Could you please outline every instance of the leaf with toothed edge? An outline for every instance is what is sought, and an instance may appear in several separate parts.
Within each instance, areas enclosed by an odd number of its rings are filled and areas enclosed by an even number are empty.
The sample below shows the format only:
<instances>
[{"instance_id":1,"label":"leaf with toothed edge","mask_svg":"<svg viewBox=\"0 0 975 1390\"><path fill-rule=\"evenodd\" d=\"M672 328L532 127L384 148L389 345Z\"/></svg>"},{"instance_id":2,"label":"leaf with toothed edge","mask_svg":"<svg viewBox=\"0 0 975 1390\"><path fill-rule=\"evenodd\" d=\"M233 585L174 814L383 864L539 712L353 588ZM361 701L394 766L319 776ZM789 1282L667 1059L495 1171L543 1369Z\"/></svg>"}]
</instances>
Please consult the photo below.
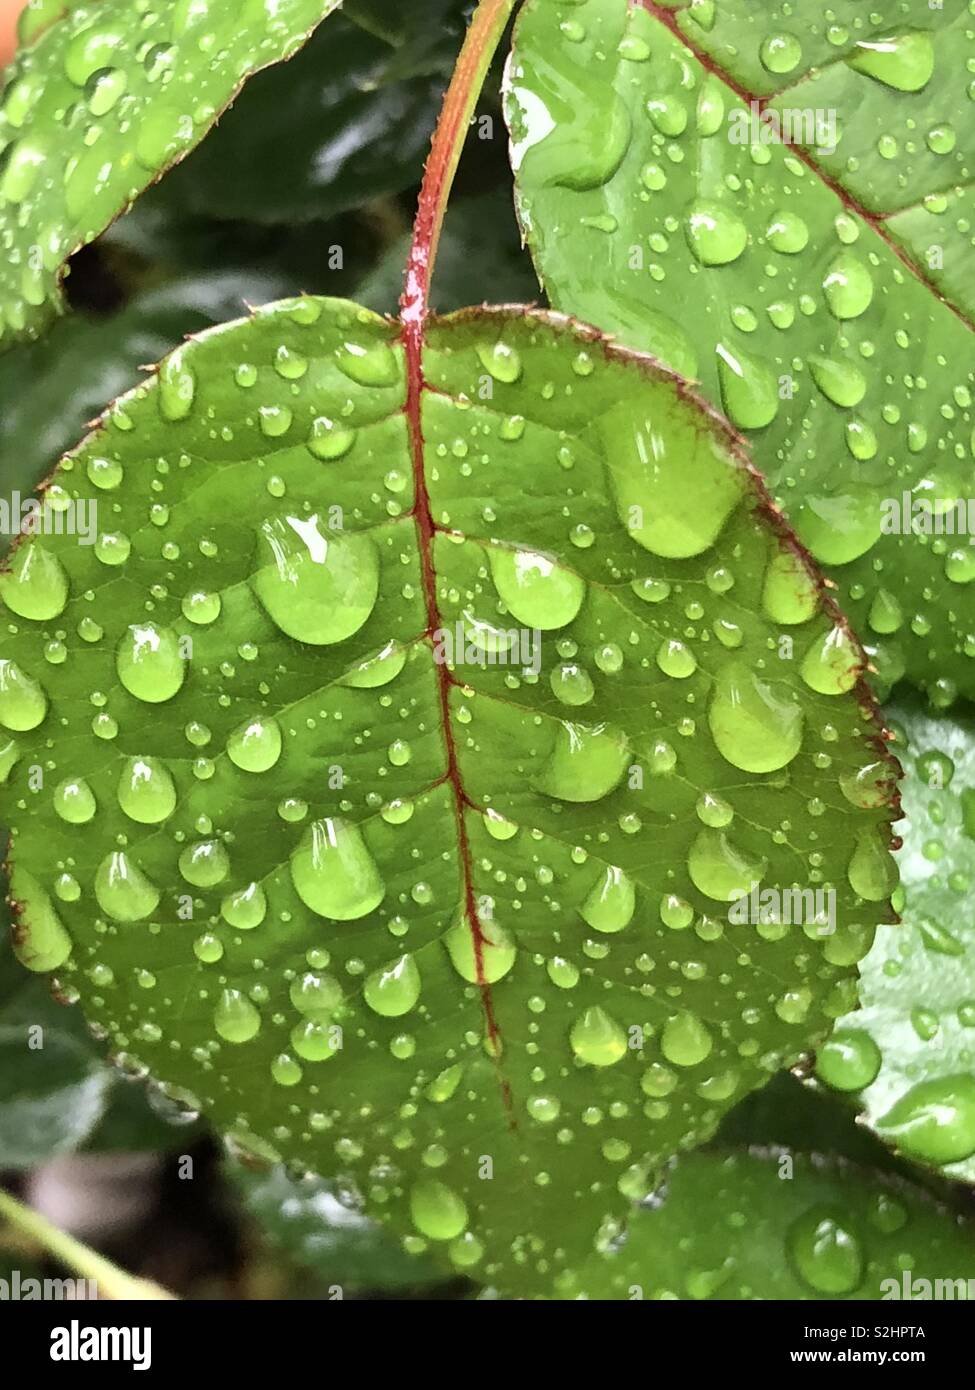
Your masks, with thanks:
<instances>
[{"instance_id":1,"label":"leaf with toothed edge","mask_svg":"<svg viewBox=\"0 0 975 1390\"><path fill-rule=\"evenodd\" d=\"M676 377L559 316L515 308L465 311L412 332L346 302L300 298L199 336L165 360L57 470L42 515L97 502L99 539L92 548L48 532L18 546L0 588L5 605L0 711L18 951L29 968L53 971L132 1069L146 1068L247 1146L315 1168L367 1214L388 1219L409 1248L442 1250L455 1269L512 1292L545 1292L641 1194L658 1163L706 1137L733 1101L809 1048L852 1000L853 966L890 910L889 805L854 805L841 789L865 767L887 794L893 771L860 670L862 657L726 425ZM835 924L737 921L732 902L756 888L835 891Z\"/></svg>"},{"instance_id":2,"label":"leaf with toothed edge","mask_svg":"<svg viewBox=\"0 0 975 1390\"><path fill-rule=\"evenodd\" d=\"M839 0L829 8L719 0L664 6L648 0L528 0L520 12L505 84L520 218L550 301L691 376L749 437L756 461L802 539L838 587L839 598L888 689L905 673L943 707L975 690L975 627L972 622L973 430L971 191L968 164L972 116L964 54L973 54L970 6L962 0L932 7L903 0L868 15L858 0Z\"/></svg>"},{"instance_id":3,"label":"leaf with toothed edge","mask_svg":"<svg viewBox=\"0 0 975 1390\"><path fill-rule=\"evenodd\" d=\"M890 712L897 738L895 746L904 764L902 846L899 856L902 882L894 901L903 918L900 926L882 926L869 953L860 964L859 1009L838 1020L833 1035L820 1050L817 1065L819 1078L862 1106L864 1120L873 1131L907 1157L967 1183L975 1182L975 928L965 907L975 869L975 722L969 710L947 716L925 712L919 700L895 703Z\"/></svg>"},{"instance_id":4,"label":"leaf with toothed edge","mask_svg":"<svg viewBox=\"0 0 975 1390\"><path fill-rule=\"evenodd\" d=\"M137 196L200 141L251 74L294 53L320 21L337 8L339 0L151 0L135 7L130 0L99 0L89 4L36 6L21 29L21 48L5 75L0 118L0 234L5 252L0 269L0 351L21 337L36 337L60 308L59 282L69 256L104 230Z\"/></svg>"},{"instance_id":5,"label":"leaf with toothed edge","mask_svg":"<svg viewBox=\"0 0 975 1390\"><path fill-rule=\"evenodd\" d=\"M564 1297L633 1300L641 1299L851 1301L899 1298L971 1300L975 1295L974 1226L917 1186L815 1154L757 1149L752 1152L691 1154L678 1159L651 1203L634 1213L625 1240L616 1248L594 1256L560 1281Z\"/></svg>"}]
</instances>

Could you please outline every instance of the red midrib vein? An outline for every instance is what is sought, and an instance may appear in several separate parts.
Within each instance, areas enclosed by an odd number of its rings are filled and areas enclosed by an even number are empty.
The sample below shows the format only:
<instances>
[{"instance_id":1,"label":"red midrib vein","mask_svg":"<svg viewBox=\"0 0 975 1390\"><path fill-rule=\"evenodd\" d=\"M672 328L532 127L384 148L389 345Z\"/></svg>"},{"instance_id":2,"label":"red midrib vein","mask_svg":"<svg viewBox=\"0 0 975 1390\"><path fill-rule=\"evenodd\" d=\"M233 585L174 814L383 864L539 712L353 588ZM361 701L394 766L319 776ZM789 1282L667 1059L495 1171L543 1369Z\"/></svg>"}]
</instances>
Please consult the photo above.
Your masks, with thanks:
<instances>
[{"instance_id":1,"label":"red midrib vein","mask_svg":"<svg viewBox=\"0 0 975 1390\"><path fill-rule=\"evenodd\" d=\"M433 518L424 467L425 449L422 420L422 396L425 388L422 357L425 318L419 315L404 322L402 339L406 358L407 392L405 407L410 442L415 492L414 518L416 522L427 622L427 638L432 642L435 633L443 627L437 594L437 580L433 552L434 539L438 528ZM466 812L473 804L464 790L450 710L450 689L456 683L445 662L435 662L441 720L447 763L446 781L453 792L459 858L463 880L465 914L471 933L476 976L492 1056L498 1061L501 1054L501 1040L490 987L484 969L485 937L474 892L472 855L466 820ZM499 1067L498 1073L503 1101L511 1128L516 1128L510 1086Z\"/></svg>"},{"instance_id":2,"label":"red midrib vein","mask_svg":"<svg viewBox=\"0 0 975 1390\"><path fill-rule=\"evenodd\" d=\"M872 212L832 176L822 169L803 146L789 144L788 148L823 184L831 190L849 211L864 220L914 277L970 330L975 331L975 326L962 308L955 304L930 281L886 227L885 219L893 214ZM664 9L654 0L631 0L632 4L645 10L668 30L687 51L693 55L706 71L715 77L747 104L754 104L763 112L775 95L763 97L749 90L715 61L706 51L697 47L678 24L677 15L683 11Z\"/></svg>"}]
</instances>

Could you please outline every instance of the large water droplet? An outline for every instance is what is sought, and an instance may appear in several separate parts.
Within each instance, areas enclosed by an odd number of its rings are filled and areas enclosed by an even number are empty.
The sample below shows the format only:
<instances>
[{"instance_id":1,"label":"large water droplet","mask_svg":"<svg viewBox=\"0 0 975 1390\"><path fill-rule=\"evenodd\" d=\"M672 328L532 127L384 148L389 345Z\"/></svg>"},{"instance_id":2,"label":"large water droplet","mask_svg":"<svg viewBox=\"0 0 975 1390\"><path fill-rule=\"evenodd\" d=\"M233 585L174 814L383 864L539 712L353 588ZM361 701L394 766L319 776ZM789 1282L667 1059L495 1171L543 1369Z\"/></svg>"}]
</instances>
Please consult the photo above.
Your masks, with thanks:
<instances>
[{"instance_id":1,"label":"large water droplet","mask_svg":"<svg viewBox=\"0 0 975 1390\"><path fill-rule=\"evenodd\" d=\"M368 536L346 532L322 531L317 514L307 518L292 516L264 521L260 531L261 549L270 552L271 560L256 572L253 582L260 601L278 627L289 636L312 645L328 645L345 640L361 628L374 610L379 584L379 562L375 545Z\"/></svg>"},{"instance_id":2,"label":"large water droplet","mask_svg":"<svg viewBox=\"0 0 975 1390\"><path fill-rule=\"evenodd\" d=\"M255 1005L239 989L227 988L222 991L219 1001L214 1011L214 1029L224 1041L236 1045L246 1043L256 1036L261 1026L261 1017Z\"/></svg>"},{"instance_id":3,"label":"large water droplet","mask_svg":"<svg viewBox=\"0 0 975 1390\"><path fill-rule=\"evenodd\" d=\"M849 1029L836 1030L821 1048L817 1056L816 1075L834 1089L841 1092L850 1092L860 1090L871 1084L879 1073L882 1061L880 1049L870 1034L861 1029Z\"/></svg>"},{"instance_id":4,"label":"large water droplet","mask_svg":"<svg viewBox=\"0 0 975 1390\"><path fill-rule=\"evenodd\" d=\"M867 267L849 251L843 251L833 260L823 280L823 290L830 310L836 318L843 320L856 318L865 312L872 300L874 291L873 281Z\"/></svg>"},{"instance_id":5,"label":"large water droplet","mask_svg":"<svg viewBox=\"0 0 975 1390\"><path fill-rule=\"evenodd\" d=\"M368 387L392 387L400 381L402 373L398 356L388 344L379 341L365 344L348 341L336 351L336 357L340 370L357 384Z\"/></svg>"},{"instance_id":6,"label":"large water droplet","mask_svg":"<svg viewBox=\"0 0 975 1390\"><path fill-rule=\"evenodd\" d=\"M421 990L420 974L412 955L405 954L372 973L365 980L363 993L366 1002L373 1011L384 1017L398 1017L412 1010L418 1001Z\"/></svg>"},{"instance_id":7,"label":"large water droplet","mask_svg":"<svg viewBox=\"0 0 975 1390\"><path fill-rule=\"evenodd\" d=\"M784 685L777 687L759 677L743 662L734 661L724 667L717 678L708 711L709 727L719 752L732 765L748 772L771 772L786 766L797 754L801 745L803 729L803 715L790 690Z\"/></svg>"},{"instance_id":8,"label":"large water droplet","mask_svg":"<svg viewBox=\"0 0 975 1390\"><path fill-rule=\"evenodd\" d=\"M149 916L155 911L161 896L159 890L126 853L121 851L111 853L104 858L96 872L94 882L95 897L99 905L108 916L125 923L139 921Z\"/></svg>"},{"instance_id":9,"label":"large water droplet","mask_svg":"<svg viewBox=\"0 0 975 1390\"><path fill-rule=\"evenodd\" d=\"M685 1011L669 1019L664 1026L660 1042L662 1055L675 1066L689 1067L697 1065L708 1057L712 1051L713 1041L707 1027L697 1015Z\"/></svg>"},{"instance_id":10,"label":"large water droplet","mask_svg":"<svg viewBox=\"0 0 975 1390\"><path fill-rule=\"evenodd\" d=\"M38 621L50 620L62 612L67 601L69 589L67 575L58 557L35 543L22 544L14 547L10 560L10 569L0 573L0 596L11 611L21 617Z\"/></svg>"},{"instance_id":11,"label":"large water droplet","mask_svg":"<svg viewBox=\"0 0 975 1390\"><path fill-rule=\"evenodd\" d=\"M855 52L845 59L851 68L874 78L899 92L917 92L925 86L933 74L935 58L932 38L927 32L907 31L856 42Z\"/></svg>"},{"instance_id":12,"label":"large water droplet","mask_svg":"<svg viewBox=\"0 0 975 1390\"><path fill-rule=\"evenodd\" d=\"M85 778L67 778L56 787L53 798L53 804L55 811L61 819L70 824L85 824L93 818L97 809L96 799Z\"/></svg>"},{"instance_id":13,"label":"large water droplet","mask_svg":"<svg viewBox=\"0 0 975 1390\"><path fill-rule=\"evenodd\" d=\"M738 258L747 245L748 235L745 224L732 209L716 202L699 199L693 203L685 216L685 231L690 248L697 259L704 265L724 265Z\"/></svg>"},{"instance_id":14,"label":"large water droplet","mask_svg":"<svg viewBox=\"0 0 975 1390\"><path fill-rule=\"evenodd\" d=\"M151 623L130 625L120 641L116 655L116 667L121 684L136 698L149 703L161 703L173 697L181 687L186 673L178 635L171 629Z\"/></svg>"},{"instance_id":15,"label":"large water droplet","mask_svg":"<svg viewBox=\"0 0 975 1390\"><path fill-rule=\"evenodd\" d=\"M24 869L14 865L10 874L10 900L15 906L16 926L11 935L14 954L23 966L34 972L45 972L57 969L67 961L71 952L71 940L50 899L36 879Z\"/></svg>"},{"instance_id":16,"label":"large water droplet","mask_svg":"<svg viewBox=\"0 0 975 1390\"><path fill-rule=\"evenodd\" d=\"M454 1240L463 1233L468 1223L467 1207L462 1198L443 1182L432 1178L426 1178L415 1184L410 1193L410 1211L413 1224L421 1234L432 1240Z\"/></svg>"},{"instance_id":17,"label":"large water droplet","mask_svg":"<svg viewBox=\"0 0 975 1390\"><path fill-rule=\"evenodd\" d=\"M12 661L0 658L0 724L13 732L24 732L36 728L45 718L48 705L47 697L39 683L25 673Z\"/></svg>"},{"instance_id":18,"label":"large water droplet","mask_svg":"<svg viewBox=\"0 0 975 1390\"><path fill-rule=\"evenodd\" d=\"M764 579L762 599L764 612L773 622L791 625L804 623L816 612L818 604L816 584L808 568L802 561L797 551L790 547L776 548L769 562Z\"/></svg>"},{"instance_id":19,"label":"large water droplet","mask_svg":"<svg viewBox=\"0 0 975 1390\"><path fill-rule=\"evenodd\" d=\"M815 640L806 652L801 665L801 675L808 686L820 694L834 695L846 692L854 687L859 677L862 665L862 659L850 634L843 626L837 624Z\"/></svg>"},{"instance_id":20,"label":"large water droplet","mask_svg":"<svg viewBox=\"0 0 975 1390\"><path fill-rule=\"evenodd\" d=\"M592 1006L576 1019L570 1030L570 1044L573 1052L580 1061L598 1067L610 1066L620 1061L627 1053L627 1036L622 1026L599 1006Z\"/></svg>"},{"instance_id":21,"label":"large water droplet","mask_svg":"<svg viewBox=\"0 0 975 1390\"><path fill-rule=\"evenodd\" d=\"M620 732L604 725L592 727L560 720L553 748L546 763L533 779L536 789L561 800L573 802L590 802L598 800L616 787L623 776L629 757L625 736Z\"/></svg>"},{"instance_id":22,"label":"large water droplet","mask_svg":"<svg viewBox=\"0 0 975 1390\"><path fill-rule=\"evenodd\" d=\"M494 546L489 549L489 559L494 582L500 596L514 617L526 626L543 630L554 630L572 621L579 612L585 593L585 585L583 580L544 555L528 550L508 549Z\"/></svg>"},{"instance_id":23,"label":"large water droplet","mask_svg":"<svg viewBox=\"0 0 975 1390\"><path fill-rule=\"evenodd\" d=\"M775 376L765 362L737 347L732 349L719 342L716 347L719 382L726 413L739 428L755 429L762 428L770 423L778 412L779 398Z\"/></svg>"},{"instance_id":24,"label":"large water droplet","mask_svg":"<svg viewBox=\"0 0 975 1390\"><path fill-rule=\"evenodd\" d=\"M594 884L580 908L580 914L587 923L596 930L606 933L614 933L626 927L632 918L635 910L635 889L632 882L622 869L608 865Z\"/></svg>"},{"instance_id":25,"label":"large water droplet","mask_svg":"<svg viewBox=\"0 0 975 1390\"><path fill-rule=\"evenodd\" d=\"M332 920L347 921L358 919L373 911L385 897L385 883L358 827L338 819L326 818L310 826L302 842L290 859L292 881L301 900L318 915Z\"/></svg>"},{"instance_id":26,"label":"large water droplet","mask_svg":"<svg viewBox=\"0 0 975 1390\"><path fill-rule=\"evenodd\" d=\"M853 891L868 902L883 902L898 884L898 873L896 864L877 830L864 830L859 833L848 868L848 878Z\"/></svg>"},{"instance_id":27,"label":"large water droplet","mask_svg":"<svg viewBox=\"0 0 975 1390\"><path fill-rule=\"evenodd\" d=\"M806 1212L790 1228L786 1237L787 1252L798 1277L815 1293L837 1297L850 1294L860 1286L863 1278L865 1259L859 1240L842 1214L818 1206Z\"/></svg>"},{"instance_id":28,"label":"large water droplet","mask_svg":"<svg viewBox=\"0 0 975 1390\"><path fill-rule=\"evenodd\" d=\"M747 854L733 845L724 832L708 828L699 831L690 849L688 857L688 871L693 884L705 895L717 901L732 902L748 895L761 881L767 869L767 861Z\"/></svg>"},{"instance_id":29,"label":"large water droplet","mask_svg":"<svg viewBox=\"0 0 975 1390\"><path fill-rule=\"evenodd\" d=\"M239 726L230 734L227 744L227 753L232 763L241 770L253 773L265 772L275 765L280 756L282 745L281 729L276 720L270 717L257 717Z\"/></svg>"},{"instance_id":30,"label":"large water droplet","mask_svg":"<svg viewBox=\"0 0 975 1390\"><path fill-rule=\"evenodd\" d=\"M517 955L516 943L511 934L495 919L480 919L477 928L479 939L477 943L468 915L462 910L443 940L452 963L462 978L472 984L493 984L500 980L511 970ZM479 955L481 970L477 971Z\"/></svg>"},{"instance_id":31,"label":"large water droplet","mask_svg":"<svg viewBox=\"0 0 975 1390\"><path fill-rule=\"evenodd\" d=\"M924 1162L944 1164L960 1161L975 1153L975 1077L966 1073L920 1082L909 1089L877 1122L877 1127L885 1139L909 1155Z\"/></svg>"},{"instance_id":32,"label":"large water droplet","mask_svg":"<svg viewBox=\"0 0 975 1390\"><path fill-rule=\"evenodd\" d=\"M650 553L667 558L686 558L700 554L712 545L744 492L744 478L731 459L724 454L711 434L690 425L683 417L667 419L670 427L665 435L657 413L635 414L632 404L620 404L600 417L599 426L618 515L630 537Z\"/></svg>"},{"instance_id":33,"label":"large water droplet","mask_svg":"<svg viewBox=\"0 0 975 1390\"><path fill-rule=\"evenodd\" d=\"M143 824L156 824L165 820L175 809L177 797L174 781L164 763L153 756L127 759L120 774L117 792L119 804L122 810L130 819Z\"/></svg>"}]
</instances>

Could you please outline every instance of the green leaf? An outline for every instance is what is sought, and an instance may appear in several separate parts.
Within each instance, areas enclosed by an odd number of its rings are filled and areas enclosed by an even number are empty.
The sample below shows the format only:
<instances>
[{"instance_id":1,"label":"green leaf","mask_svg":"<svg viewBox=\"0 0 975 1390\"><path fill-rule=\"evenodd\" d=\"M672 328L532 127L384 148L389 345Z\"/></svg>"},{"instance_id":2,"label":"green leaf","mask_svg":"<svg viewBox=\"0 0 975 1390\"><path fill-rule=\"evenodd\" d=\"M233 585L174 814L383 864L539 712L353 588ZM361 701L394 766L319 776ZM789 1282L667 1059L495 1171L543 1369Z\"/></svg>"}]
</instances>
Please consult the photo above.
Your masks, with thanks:
<instances>
[{"instance_id":1,"label":"green leaf","mask_svg":"<svg viewBox=\"0 0 975 1390\"><path fill-rule=\"evenodd\" d=\"M506 84L520 217L550 301L700 380L704 391L749 436L756 460L806 545L837 585L842 602L888 687L905 673L945 706L959 693L975 695L975 642L966 587L975 577L968 547L936 539L948 523L975 531L975 506L968 499L972 460L972 252L967 230L967 172L963 121L971 122L962 52L971 20L967 3L911 7L910 23L845 0L831 6L828 24L814 6L780 18L748 0L717 0L680 9L616 0L590 0L579 10L528 0L518 23ZM821 143L781 143L758 123L757 102L774 92L779 131ZM928 270L932 236L944 251L944 273ZM821 153L831 115L837 117L836 153Z\"/></svg>"},{"instance_id":2,"label":"green leaf","mask_svg":"<svg viewBox=\"0 0 975 1390\"><path fill-rule=\"evenodd\" d=\"M775 1153L692 1154L679 1159L649 1206L638 1210L619 1249L590 1258L583 1268L565 1277L559 1288L563 1297L639 1299L854 1301L912 1297L971 1300L975 1295L975 1227L915 1187L835 1159Z\"/></svg>"},{"instance_id":3,"label":"green leaf","mask_svg":"<svg viewBox=\"0 0 975 1390\"><path fill-rule=\"evenodd\" d=\"M967 709L951 719L929 715L914 703L893 708L899 729L898 749L907 773L903 787L904 820L897 826L905 842L899 856L903 888L902 925L880 927L872 949L860 965L860 1009L839 1020L833 1035L820 1052L817 1066L819 1078L859 1100L867 1123L904 1156L940 1169L946 1177L975 1181L975 928L967 904L975 874L975 719Z\"/></svg>"},{"instance_id":4,"label":"green leaf","mask_svg":"<svg viewBox=\"0 0 975 1390\"><path fill-rule=\"evenodd\" d=\"M419 20L411 43L394 48L339 15L287 64L257 75L208 139L167 182L165 196L190 211L214 217L283 224L335 215L375 198L397 193L420 178L442 96L464 34L463 6L450 0Z\"/></svg>"},{"instance_id":5,"label":"green leaf","mask_svg":"<svg viewBox=\"0 0 975 1390\"><path fill-rule=\"evenodd\" d=\"M135 7L127 0L101 0L95 5L77 5L33 35L31 26L14 63L7 69L0 120L0 232L6 250L0 270L0 349L22 336L36 337L60 306L58 282L69 256L99 233L151 183L198 143L250 74L293 54L315 26L337 6L334 0L157 0Z\"/></svg>"},{"instance_id":6,"label":"green leaf","mask_svg":"<svg viewBox=\"0 0 975 1390\"><path fill-rule=\"evenodd\" d=\"M44 1029L42 1046L38 1044L36 1026L25 1023L16 1026L0 1024L0 1168L26 1168L79 1147L101 1119L112 1080L109 1070L94 1061L89 1051L67 1033Z\"/></svg>"},{"instance_id":7,"label":"green leaf","mask_svg":"<svg viewBox=\"0 0 975 1390\"><path fill-rule=\"evenodd\" d=\"M682 381L558 317L516 309L468 312L434 323L408 391L398 327L346 302L301 298L272 306L178 349L60 468L43 513L80 519L97 502L97 545L49 531L20 548L0 593L8 606L0 719L11 732L7 796L20 958L68 983L115 1045L248 1146L337 1178L417 1249L442 1243L457 1270L516 1288L542 1288L641 1192L656 1163L708 1136L731 1101L804 1052L851 1003L853 975L894 881L883 796L891 775L852 643L719 418L704 411ZM739 923L730 905L757 883L775 893L819 887L835 893L835 934L811 921ZM843 794L865 767L875 784L866 806ZM31 791L35 752L43 746L43 788Z\"/></svg>"},{"instance_id":8,"label":"green leaf","mask_svg":"<svg viewBox=\"0 0 975 1390\"><path fill-rule=\"evenodd\" d=\"M407 1291L444 1284L443 1270L429 1257L408 1255L387 1232L338 1199L333 1186L312 1175L292 1179L280 1165L265 1172L254 1172L234 1163L228 1170L244 1199L245 1207L271 1245L280 1248L296 1265L312 1274L321 1285L340 1288L343 1297L355 1291Z\"/></svg>"}]
</instances>

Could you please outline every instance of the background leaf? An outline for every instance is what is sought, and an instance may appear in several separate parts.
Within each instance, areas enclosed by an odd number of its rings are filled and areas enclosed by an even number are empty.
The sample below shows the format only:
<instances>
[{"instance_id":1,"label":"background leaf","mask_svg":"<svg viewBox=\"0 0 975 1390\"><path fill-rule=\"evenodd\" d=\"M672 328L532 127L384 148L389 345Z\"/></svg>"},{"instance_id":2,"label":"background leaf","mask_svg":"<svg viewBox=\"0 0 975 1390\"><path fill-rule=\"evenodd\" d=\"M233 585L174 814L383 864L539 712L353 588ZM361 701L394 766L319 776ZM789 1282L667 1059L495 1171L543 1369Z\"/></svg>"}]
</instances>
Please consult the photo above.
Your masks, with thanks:
<instances>
[{"instance_id":1,"label":"background leaf","mask_svg":"<svg viewBox=\"0 0 975 1390\"><path fill-rule=\"evenodd\" d=\"M407 1291L427 1287L444 1289L444 1271L429 1257L408 1255L388 1233L339 1200L330 1184L310 1174L302 1178L291 1178L280 1165L265 1172L255 1172L234 1164L228 1169L244 1200L248 1214L258 1222L262 1234L321 1285L341 1289L343 1298L357 1291Z\"/></svg>"},{"instance_id":2,"label":"background leaf","mask_svg":"<svg viewBox=\"0 0 975 1390\"><path fill-rule=\"evenodd\" d=\"M907 774L903 786L904 821L897 826L905 841L899 856L903 892L902 925L880 927L873 947L860 966L860 1009L839 1020L832 1038L819 1053L818 1076L865 1107L865 1119L882 1138L912 1160L933 1165L947 1177L975 1181L975 927L966 906L975 866L975 720L967 709L950 718L925 713L919 702L906 702L893 708L899 751Z\"/></svg>"},{"instance_id":3,"label":"background leaf","mask_svg":"<svg viewBox=\"0 0 975 1390\"><path fill-rule=\"evenodd\" d=\"M405 1233L410 1252L441 1242L458 1271L537 1290L643 1191L655 1163L709 1135L732 1100L807 1049L851 1000L852 974L895 878L886 849L886 763L853 646L738 455L736 440L671 377L559 319L512 310L457 315L434 328L423 361L423 474L413 474L398 327L341 301L288 300L180 348L62 465L45 507L97 501L100 537L94 548L55 533L20 548L0 591L11 613L0 718L13 731L8 792L20 958L35 968L57 969L118 1048L247 1146L312 1166ZM755 883L834 887L840 929L729 922L728 903ZM523 650L514 664L437 664L430 630L458 626L476 655L538 628L539 666ZM47 743L43 795L31 793L22 732ZM848 790L866 766L871 796Z\"/></svg>"},{"instance_id":4,"label":"background leaf","mask_svg":"<svg viewBox=\"0 0 975 1390\"><path fill-rule=\"evenodd\" d=\"M887 689L905 673L943 706L975 690L975 638L966 586L975 576L970 546L924 534L883 534L885 501L925 499L938 513L969 497L972 465L972 326L969 309L972 245L958 232L970 192L950 192L964 175L964 124L974 108L959 96L970 15L961 0L903 15L867 14L852 0L832 7L826 24L818 10L726 0L674 9L622 0L592 0L570 17L557 5L528 0L517 24L506 97L521 220L551 302L700 380L705 392L750 438L756 459L805 543L838 585L841 604L865 639ZM764 140L749 124L759 100L838 125L836 154ZM943 229L944 275L929 273L922 235L908 230L913 217ZM903 210L916 199L925 213Z\"/></svg>"},{"instance_id":5,"label":"background leaf","mask_svg":"<svg viewBox=\"0 0 975 1390\"><path fill-rule=\"evenodd\" d=\"M338 15L289 62L256 76L201 147L168 179L164 195L190 211L216 217L282 224L334 215L374 198L396 193L419 179L444 90L463 39L465 5L455 0L428 0L421 13L410 16L409 32L394 45Z\"/></svg>"},{"instance_id":6,"label":"background leaf","mask_svg":"<svg viewBox=\"0 0 975 1390\"><path fill-rule=\"evenodd\" d=\"M922 1189L811 1154L755 1153L726 1154L696 1153L679 1158L651 1204L632 1216L626 1239L617 1251L592 1258L582 1270L562 1282L564 1297L723 1300L877 1300L886 1297L925 1296L920 1280L929 1280L928 1299L934 1295L934 1281L943 1280L939 1297L969 1300L975 1291L975 1255L972 1224L932 1200Z\"/></svg>"},{"instance_id":7,"label":"background leaf","mask_svg":"<svg viewBox=\"0 0 975 1390\"><path fill-rule=\"evenodd\" d=\"M270 7L260 0L154 0L150 6L135 7L127 0L99 0L99 4L73 7L36 35L31 24L15 62L5 72L0 128L0 224L6 253L0 269L0 347L7 347L19 336L36 337L59 306L58 281L68 257L103 230L133 199L200 140L249 75L294 53L312 29L336 7L339 0L282 0Z\"/></svg>"}]
</instances>

